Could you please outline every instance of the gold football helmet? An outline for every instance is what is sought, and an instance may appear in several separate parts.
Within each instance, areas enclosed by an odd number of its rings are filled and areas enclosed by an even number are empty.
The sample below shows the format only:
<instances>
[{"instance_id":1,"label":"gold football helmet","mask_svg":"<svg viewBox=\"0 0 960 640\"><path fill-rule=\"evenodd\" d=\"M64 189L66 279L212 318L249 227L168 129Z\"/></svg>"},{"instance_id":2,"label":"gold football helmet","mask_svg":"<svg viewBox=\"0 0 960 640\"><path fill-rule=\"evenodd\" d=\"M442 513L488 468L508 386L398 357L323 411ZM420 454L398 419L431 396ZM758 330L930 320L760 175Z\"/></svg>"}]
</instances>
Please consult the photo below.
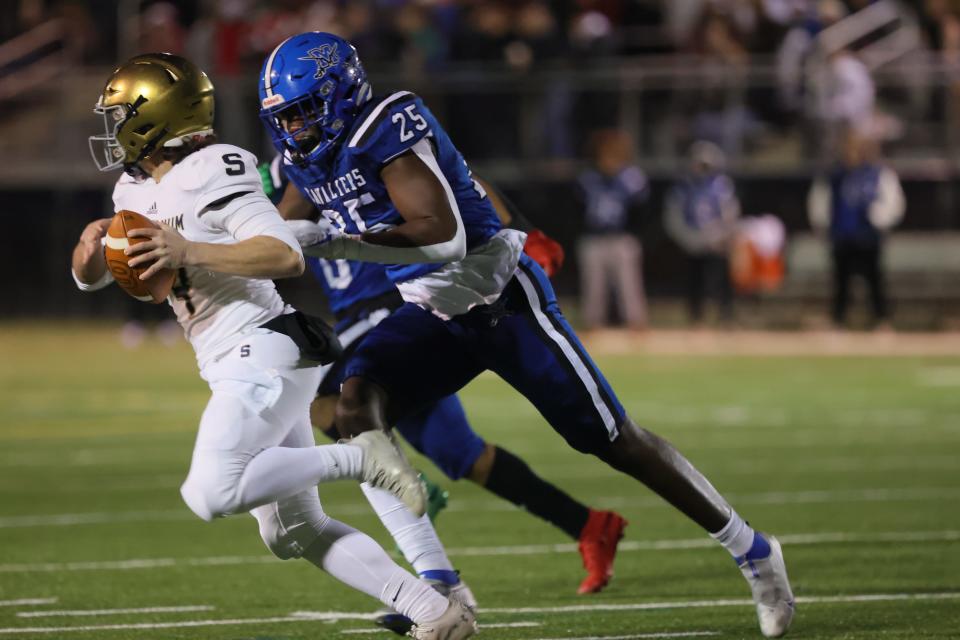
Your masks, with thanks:
<instances>
[{"instance_id":1,"label":"gold football helmet","mask_svg":"<svg viewBox=\"0 0 960 640\"><path fill-rule=\"evenodd\" d=\"M191 137L212 134L214 111L214 88L207 75L191 62L179 56L165 53L137 55L115 70L108 79L94 109L104 119L105 133L89 137L89 145L94 161L102 172L122 167L131 167L161 147L178 147Z\"/></svg>"}]
</instances>

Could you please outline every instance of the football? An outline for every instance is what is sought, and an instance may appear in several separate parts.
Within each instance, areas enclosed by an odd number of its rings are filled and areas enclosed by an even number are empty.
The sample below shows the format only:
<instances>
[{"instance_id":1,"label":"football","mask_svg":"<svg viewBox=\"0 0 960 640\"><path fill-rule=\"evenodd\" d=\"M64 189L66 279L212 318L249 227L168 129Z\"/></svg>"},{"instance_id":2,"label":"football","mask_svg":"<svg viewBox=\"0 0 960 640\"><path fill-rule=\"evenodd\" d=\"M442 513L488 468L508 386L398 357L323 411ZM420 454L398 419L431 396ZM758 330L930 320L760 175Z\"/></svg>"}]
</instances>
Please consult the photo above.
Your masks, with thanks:
<instances>
[{"instance_id":1,"label":"football","mask_svg":"<svg viewBox=\"0 0 960 640\"><path fill-rule=\"evenodd\" d=\"M105 236L104 254L108 268L121 288L138 300L158 304L164 301L172 289L177 273L172 269L163 269L146 280L140 280L140 274L148 268L149 264L133 267L128 264L129 257L123 251L129 246L146 240L146 238L127 238L128 230L143 228L160 228L143 215L132 211L122 210L115 214Z\"/></svg>"}]
</instances>

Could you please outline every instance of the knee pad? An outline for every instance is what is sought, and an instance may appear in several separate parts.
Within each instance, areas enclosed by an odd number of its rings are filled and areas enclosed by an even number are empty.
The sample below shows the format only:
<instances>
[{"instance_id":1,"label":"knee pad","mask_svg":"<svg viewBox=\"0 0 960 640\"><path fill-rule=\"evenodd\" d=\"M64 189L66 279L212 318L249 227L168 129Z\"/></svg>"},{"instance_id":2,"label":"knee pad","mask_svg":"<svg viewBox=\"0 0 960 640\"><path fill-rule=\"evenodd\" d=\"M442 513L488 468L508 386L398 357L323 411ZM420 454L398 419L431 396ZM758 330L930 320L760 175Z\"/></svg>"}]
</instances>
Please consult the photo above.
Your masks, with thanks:
<instances>
[{"instance_id":1,"label":"knee pad","mask_svg":"<svg viewBox=\"0 0 960 640\"><path fill-rule=\"evenodd\" d=\"M278 503L262 506L251 512L258 520L261 538L271 553L281 560L300 558L322 533L330 518L319 509L319 501L315 507L308 509L289 509L289 516L285 506Z\"/></svg>"},{"instance_id":2,"label":"knee pad","mask_svg":"<svg viewBox=\"0 0 960 640\"><path fill-rule=\"evenodd\" d=\"M182 498L187 505L197 516L206 521L211 521L215 518L226 516L236 512L239 506L239 498L237 488L234 483L227 483L220 481L212 474L191 471L180 490Z\"/></svg>"}]
</instances>

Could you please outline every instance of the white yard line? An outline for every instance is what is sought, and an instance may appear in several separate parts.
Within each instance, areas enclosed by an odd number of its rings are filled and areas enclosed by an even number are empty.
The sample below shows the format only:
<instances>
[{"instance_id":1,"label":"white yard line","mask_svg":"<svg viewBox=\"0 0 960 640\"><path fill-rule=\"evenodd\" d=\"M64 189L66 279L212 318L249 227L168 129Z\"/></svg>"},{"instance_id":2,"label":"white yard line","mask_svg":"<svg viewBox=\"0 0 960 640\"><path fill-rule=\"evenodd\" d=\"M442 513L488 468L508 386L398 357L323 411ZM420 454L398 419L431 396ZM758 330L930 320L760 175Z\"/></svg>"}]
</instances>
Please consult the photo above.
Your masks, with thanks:
<instances>
[{"instance_id":1,"label":"white yard line","mask_svg":"<svg viewBox=\"0 0 960 640\"><path fill-rule=\"evenodd\" d=\"M753 606L753 600L740 598L692 601L656 602L642 603L575 605L539 608L482 608L480 614L524 614L569 613L597 611L634 611L739 606ZM938 592L940 593L900 594L873 594L800 597L795 600L800 604L864 603L915 600L951 600L960 599L960 592Z\"/></svg>"},{"instance_id":2,"label":"white yard line","mask_svg":"<svg viewBox=\"0 0 960 640\"><path fill-rule=\"evenodd\" d=\"M755 504L796 504L846 502L885 502L926 500L931 501L960 498L960 487L918 487L916 488L873 488L842 490L822 490L791 492L773 492L749 494L730 494L730 499L740 502Z\"/></svg>"},{"instance_id":3,"label":"white yard line","mask_svg":"<svg viewBox=\"0 0 960 640\"><path fill-rule=\"evenodd\" d=\"M778 536L781 543L789 545L810 545L853 542L908 542L931 541L960 541L960 530L945 530L947 531L883 532L862 533L844 532L832 532L812 534L798 534ZM523 545L511 546L447 548L448 553L452 556L532 555L554 553L572 553L577 551L577 544L555 544L553 545ZM707 537L690 539L675 539L644 541L627 541L619 543L618 550L624 551L678 550L687 549L712 548L718 543Z\"/></svg>"},{"instance_id":4,"label":"white yard line","mask_svg":"<svg viewBox=\"0 0 960 640\"><path fill-rule=\"evenodd\" d=\"M96 631L160 629L219 626L233 626L255 624L272 624L288 622L303 622L303 619L285 617L278 617L185 621L164 623L139 623L57 627L46 627L0 628L0 634L39 634Z\"/></svg>"},{"instance_id":5,"label":"white yard line","mask_svg":"<svg viewBox=\"0 0 960 640\"><path fill-rule=\"evenodd\" d=\"M692 631L688 632L667 632L625 635L609 636L589 636L554 638L539 638L533 640L637 640L667 638L707 637L720 635L719 632L709 631Z\"/></svg>"},{"instance_id":6,"label":"white yard line","mask_svg":"<svg viewBox=\"0 0 960 640\"><path fill-rule=\"evenodd\" d=\"M13 516L0 517L0 528L67 526L87 524L102 524L132 522L145 522L187 520L195 520L196 516L184 509L179 510L155 511L103 512Z\"/></svg>"},{"instance_id":7,"label":"white yard line","mask_svg":"<svg viewBox=\"0 0 960 640\"><path fill-rule=\"evenodd\" d=\"M58 598L36 598L24 599L6 600L0 601L0 607L15 606L21 606L44 605L57 603Z\"/></svg>"},{"instance_id":8,"label":"white yard line","mask_svg":"<svg viewBox=\"0 0 960 640\"><path fill-rule=\"evenodd\" d=\"M840 490L818 490L787 492L733 493L726 497L740 504L798 504L864 502L931 501L960 499L960 487L915 487L911 488L871 488ZM40 527L166 521L189 521L197 518L184 508L176 510L155 511L103 512L9 516L0 516L0 528ZM514 505L501 500L459 500L452 503L446 510L452 512L494 512L519 510ZM597 503L609 508L618 506L635 508L654 507L667 507L666 502L656 497L639 497L601 496L594 499ZM337 515L361 515L374 516L372 509L366 503L334 504L325 505L327 512Z\"/></svg>"},{"instance_id":9,"label":"white yard line","mask_svg":"<svg viewBox=\"0 0 960 640\"><path fill-rule=\"evenodd\" d=\"M731 501L739 505L752 504L775 505L798 504L825 504L855 502L907 502L953 500L960 499L960 487L917 487L915 488L872 488L841 490L813 490L789 492L768 492L744 494L730 493L724 495ZM656 497L639 498L627 497L599 497L594 500L606 508L624 507L666 507L667 503Z\"/></svg>"},{"instance_id":10,"label":"white yard line","mask_svg":"<svg viewBox=\"0 0 960 640\"><path fill-rule=\"evenodd\" d=\"M155 607L88 610L60 610L46 611L18 612L16 616L22 618L54 617L99 616L144 613L167 613L213 611L216 607L205 605L197 605L193 606L177 606Z\"/></svg>"},{"instance_id":11,"label":"white yard line","mask_svg":"<svg viewBox=\"0 0 960 640\"><path fill-rule=\"evenodd\" d=\"M529 621L518 621L507 623L491 623L481 624L481 630L485 631L489 629L502 628L530 628L542 626L542 623ZM361 629L350 629L342 630L341 633L345 635L369 635L387 633L394 633L386 629L380 628L365 628Z\"/></svg>"},{"instance_id":12,"label":"white yard line","mask_svg":"<svg viewBox=\"0 0 960 640\"><path fill-rule=\"evenodd\" d=\"M191 566L228 566L252 564L263 564L289 567L289 563L278 562L272 555L253 556L225 556L186 558L150 558L108 561L0 564L0 573L15 573L128 570ZM935 531L869 532L832 532L782 535L777 537L783 544L797 546L858 542L866 543L939 542L951 542L960 541L960 530L942 530ZM516 556L577 552L577 545L570 543L561 544L494 546L447 548L449 555L459 557ZM717 543L707 536L690 539L671 539L621 542L618 548L620 552L700 549L717 547Z\"/></svg>"},{"instance_id":13,"label":"white yard line","mask_svg":"<svg viewBox=\"0 0 960 640\"><path fill-rule=\"evenodd\" d=\"M345 612L308 612L304 611L280 617L211 620L56 627L14 627L0 628L0 634L31 634L150 629L285 623L312 621L369 620L371 613ZM718 599L713 600L619 604L601 604L554 607L501 608L481 609L481 614L533 614L566 613L592 611L628 611L739 606L746 607L753 605L750 599ZM802 604L864 603L898 601L947 600L960 599L960 592L937 592L914 594L901 593L803 597L797 599ZM624 640L638 638L681 637L685 634L707 635L715 633L710 631L693 631L689 632L666 632L658 634L644 634L624 636L593 636L577 638L558 638L554 640Z\"/></svg>"},{"instance_id":14,"label":"white yard line","mask_svg":"<svg viewBox=\"0 0 960 640\"><path fill-rule=\"evenodd\" d=\"M150 558L113 561L71 562L37 563L33 564L12 564L0 565L0 573L17 572L49 572L103 570L124 570L147 569L178 566L228 566L254 564L278 564L277 559L271 555L261 555L257 556L229 556L186 558Z\"/></svg>"}]
</instances>

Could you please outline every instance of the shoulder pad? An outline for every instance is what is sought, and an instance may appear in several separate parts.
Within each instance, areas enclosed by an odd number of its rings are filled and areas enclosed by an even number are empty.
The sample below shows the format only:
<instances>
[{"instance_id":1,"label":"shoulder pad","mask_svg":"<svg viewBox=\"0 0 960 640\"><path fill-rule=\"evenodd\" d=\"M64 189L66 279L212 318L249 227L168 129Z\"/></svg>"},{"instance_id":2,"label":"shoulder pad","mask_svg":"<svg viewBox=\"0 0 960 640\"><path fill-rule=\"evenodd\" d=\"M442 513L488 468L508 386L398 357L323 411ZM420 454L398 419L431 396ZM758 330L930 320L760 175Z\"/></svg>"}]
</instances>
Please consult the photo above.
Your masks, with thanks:
<instances>
[{"instance_id":1,"label":"shoulder pad","mask_svg":"<svg viewBox=\"0 0 960 640\"><path fill-rule=\"evenodd\" d=\"M117 181L114 188L112 196L114 207L114 211L119 211L125 209L132 210L132 207L126 202L139 183L135 178L124 172Z\"/></svg>"},{"instance_id":2,"label":"shoulder pad","mask_svg":"<svg viewBox=\"0 0 960 640\"><path fill-rule=\"evenodd\" d=\"M253 191L264 192L260 174L257 168L257 159L252 153L235 146L223 144L215 144L191 154L181 161L176 177L177 185L185 191L197 192L196 211L200 211L211 203L233 194Z\"/></svg>"},{"instance_id":3,"label":"shoulder pad","mask_svg":"<svg viewBox=\"0 0 960 640\"><path fill-rule=\"evenodd\" d=\"M400 91L385 97L380 102L352 132L347 143L347 150L355 156L361 156L376 164L384 164L413 147L418 141L431 134L430 120L432 116L418 96L410 92Z\"/></svg>"}]
</instances>

